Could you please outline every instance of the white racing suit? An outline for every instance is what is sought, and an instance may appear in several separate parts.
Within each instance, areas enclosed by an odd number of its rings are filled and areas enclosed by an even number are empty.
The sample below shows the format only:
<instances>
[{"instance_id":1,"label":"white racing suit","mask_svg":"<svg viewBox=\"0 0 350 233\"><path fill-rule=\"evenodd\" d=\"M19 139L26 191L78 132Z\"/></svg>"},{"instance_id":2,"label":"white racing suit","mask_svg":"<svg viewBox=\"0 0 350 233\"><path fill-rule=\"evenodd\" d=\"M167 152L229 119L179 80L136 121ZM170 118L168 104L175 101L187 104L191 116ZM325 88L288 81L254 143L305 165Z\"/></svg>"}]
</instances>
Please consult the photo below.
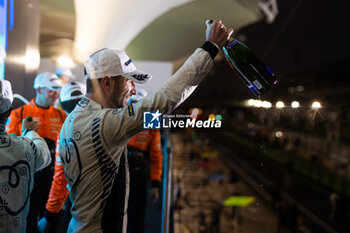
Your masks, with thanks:
<instances>
[{"instance_id":1,"label":"white racing suit","mask_svg":"<svg viewBox=\"0 0 350 233\"><path fill-rule=\"evenodd\" d=\"M23 132L22 136L18 137L14 135L8 135L5 131L5 125L0 125L0 233L26 233L26 220L29 210L29 204L30 194L33 188L34 182L34 172L41 170L50 164L51 160L50 152L44 139L39 136L35 131L27 131Z\"/></svg>"},{"instance_id":2,"label":"white racing suit","mask_svg":"<svg viewBox=\"0 0 350 233\"><path fill-rule=\"evenodd\" d=\"M129 189L129 180L126 145L131 138L143 129L143 111L158 111L164 114L168 114L180 104L191 94L213 66L213 54L206 51L205 43L202 48L198 48L195 52L185 63L166 83L163 87L152 95L147 96L137 103L118 109L104 108L99 104L88 98L84 97L78 104L74 110L67 118L60 132L59 152L64 168L72 203L72 218L67 232L102 233L113 232L126 233L127 215L126 217Z\"/></svg>"}]
</instances>

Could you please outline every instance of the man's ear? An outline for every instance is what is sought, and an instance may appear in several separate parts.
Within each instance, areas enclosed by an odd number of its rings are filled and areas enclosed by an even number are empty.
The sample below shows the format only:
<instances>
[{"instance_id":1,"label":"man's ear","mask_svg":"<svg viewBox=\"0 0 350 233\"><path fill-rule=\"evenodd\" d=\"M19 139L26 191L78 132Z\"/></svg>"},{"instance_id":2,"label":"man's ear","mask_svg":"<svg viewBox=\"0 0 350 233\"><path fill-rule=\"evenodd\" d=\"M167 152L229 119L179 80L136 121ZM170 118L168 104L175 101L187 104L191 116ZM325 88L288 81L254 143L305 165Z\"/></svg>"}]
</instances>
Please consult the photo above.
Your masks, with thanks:
<instances>
[{"instance_id":1,"label":"man's ear","mask_svg":"<svg viewBox=\"0 0 350 233\"><path fill-rule=\"evenodd\" d=\"M42 89L43 88L39 87L38 86L37 91L40 95L42 91Z\"/></svg>"},{"instance_id":2,"label":"man's ear","mask_svg":"<svg viewBox=\"0 0 350 233\"><path fill-rule=\"evenodd\" d=\"M108 89L112 87L112 85L111 81L112 81L111 77L107 76L103 77L102 81L102 85L103 87Z\"/></svg>"}]
</instances>

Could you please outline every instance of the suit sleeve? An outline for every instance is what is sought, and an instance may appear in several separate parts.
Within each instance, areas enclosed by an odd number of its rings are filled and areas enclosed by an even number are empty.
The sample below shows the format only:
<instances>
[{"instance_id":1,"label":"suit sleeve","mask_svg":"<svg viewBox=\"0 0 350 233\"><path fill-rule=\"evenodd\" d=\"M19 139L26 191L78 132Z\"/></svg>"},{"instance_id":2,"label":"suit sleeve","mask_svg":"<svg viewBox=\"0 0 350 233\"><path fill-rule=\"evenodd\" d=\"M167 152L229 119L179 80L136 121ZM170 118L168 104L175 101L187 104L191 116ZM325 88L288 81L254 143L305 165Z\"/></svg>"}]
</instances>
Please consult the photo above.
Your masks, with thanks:
<instances>
[{"instance_id":1,"label":"suit sleeve","mask_svg":"<svg viewBox=\"0 0 350 233\"><path fill-rule=\"evenodd\" d=\"M149 154L150 158L150 176L152 183L152 184L156 185L157 183L161 181L162 169L162 162L163 158L161 150L160 131L161 130L151 130L152 138L150 142L150 150Z\"/></svg>"},{"instance_id":2,"label":"suit sleeve","mask_svg":"<svg viewBox=\"0 0 350 233\"><path fill-rule=\"evenodd\" d=\"M48 166L51 162L51 157L49 149L44 139L39 136L35 131L24 131L22 134L23 137L29 139L31 145L34 152L35 160L35 172L40 170Z\"/></svg>"},{"instance_id":3,"label":"suit sleeve","mask_svg":"<svg viewBox=\"0 0 350 233\"><path fill-rule=\"evenodd\" d=\"M108 147L111 148L121 145L125 145L132 137L142 130L144 111L158 111L163 114L167 114L174 110L179 105L190 95L209 72L213 65L213 60L209 52L201 48L198 48L178 71L166 82L164 86L153 94L147 96L135 104L131 104L121 109L110 109L106 111L103 128L103 134Z\"/></svg>"}]
</instances>

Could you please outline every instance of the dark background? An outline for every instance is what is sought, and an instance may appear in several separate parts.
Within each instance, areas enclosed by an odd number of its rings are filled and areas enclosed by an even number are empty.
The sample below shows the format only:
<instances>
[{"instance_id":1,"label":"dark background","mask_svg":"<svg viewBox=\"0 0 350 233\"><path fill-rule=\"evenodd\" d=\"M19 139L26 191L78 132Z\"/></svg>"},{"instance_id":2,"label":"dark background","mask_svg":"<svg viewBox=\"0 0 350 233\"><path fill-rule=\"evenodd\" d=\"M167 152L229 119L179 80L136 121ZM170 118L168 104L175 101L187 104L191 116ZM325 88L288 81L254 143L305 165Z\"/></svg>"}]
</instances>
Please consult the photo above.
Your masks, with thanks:
<instances>
[{"instance_id":1,"label":"dark background","mask_svg":"<svg viewBox=\"0 0 350 233\"><path fill-rule=\"evenodd\" d=\"M242 41L256 53L272 70L278 78L278 83L260 98L266 100L275 101L279 99L286 101L299 100L301 105L309 105L315 99L319 100L323 106L335 106L344 107L349 106L350 94L348 69L350 58L349 54L350 50L350 35L347 31L350 27L350 2L345 0L327 1L311 1L301 0L289 1L278 1L279 14L272 24L261 22L250 25L235 33L236 38ZM215 63L215 70L211 76L216 78L208 78L195 94L189 99L195 102L201 102L201 100L211 100L215 102L236 101L255 97L234 74L224 60ZM304 86L304 91L300 92L291 90L300 85Z\"/></svg>"}]
</instances>

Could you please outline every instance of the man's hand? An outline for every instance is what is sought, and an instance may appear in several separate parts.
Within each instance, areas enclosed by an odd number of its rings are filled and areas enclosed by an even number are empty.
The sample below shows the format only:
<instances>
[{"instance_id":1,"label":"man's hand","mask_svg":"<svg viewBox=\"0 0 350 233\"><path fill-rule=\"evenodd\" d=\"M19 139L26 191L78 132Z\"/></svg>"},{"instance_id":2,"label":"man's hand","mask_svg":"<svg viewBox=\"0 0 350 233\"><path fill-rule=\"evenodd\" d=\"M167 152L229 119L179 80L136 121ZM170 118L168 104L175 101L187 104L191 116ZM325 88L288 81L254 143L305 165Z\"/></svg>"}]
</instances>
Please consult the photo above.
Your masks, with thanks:
<instances>
[{"instance_id":1,"label":"man's hand","mask_svg":"<svg viewBox=\"0 0 350 233\"><path fill-rule=\"evenodd\" d=\"M223 23L222 24L222 20L217 19L211 24L207 27L206 34L206 40L211 42L217 45L221 48L223 46L227 43L227 41L233 32L234 30L231 28L227 30Z\"/></svg>"},{"instance_id":2,"label":"man's hand","mask_svg":"<svg viewBox=\"0 0 350 233\"><path fill-rule=\"evenodd\" d=\"M153 187L151 190L151 205L153 205L158 201L159 197L159 188L157 187Z\"/></svg>"},{"instance_id":3,"label":"man's hand","mask_svg":"<svg viewBox=\"0 0 350 233\"><path fill-rule=\"evenodd\" d=\"M34 130L36 133L38 129L38 124L37 122L27 118L28 119L23 119L22 124L22 131L29 130Z\"/></svg>"},{"instance_id":4,"label":"man's hand","mask_svg":"<svg viewBox=\"0 0 350 233\"><path fill-rule=\"evenodd\" d=\"M56 232L58 227L60 223L61 225L60 219L62 218L62 214L63 214L62 210L58 213L51 213L50 211L46 210L45 209L44 216L44 217L39 220L37 224L38 228L38 231L41 233L49 233Z\"/></svg>"}]
</instances>

